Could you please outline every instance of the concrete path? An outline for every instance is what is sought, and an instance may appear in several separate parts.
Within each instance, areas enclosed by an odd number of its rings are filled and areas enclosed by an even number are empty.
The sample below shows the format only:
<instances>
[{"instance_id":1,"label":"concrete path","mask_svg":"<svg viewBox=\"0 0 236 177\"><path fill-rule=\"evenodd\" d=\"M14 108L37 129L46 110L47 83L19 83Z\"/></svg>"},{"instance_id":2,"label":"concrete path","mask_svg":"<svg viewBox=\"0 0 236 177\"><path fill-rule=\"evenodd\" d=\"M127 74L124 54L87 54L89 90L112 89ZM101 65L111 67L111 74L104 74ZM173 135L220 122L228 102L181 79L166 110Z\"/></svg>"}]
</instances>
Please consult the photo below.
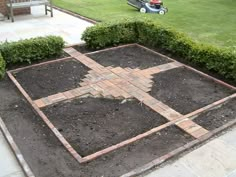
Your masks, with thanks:
<instances>
[{"instance_id":1,"label":"concrete path","mask_svg":"<svg viewBox=\"0 0 236 177\"><path fill-rule=\"evenodd\" d=\"M15 22L13 23L9 20L5 19L5 21L0 21L0 42L7 41L5 40L11 41L15 41L28 38L40 36L53 35L57 35L63 37L69 46L73 44L81 43L81 35L86 28L93 25L92 24L80 19L54 9L54 17L52 18L48 15L44 15L44 6L36 6L31 8L31 15L23 15L15 17Z\"/></svg>"},{"instance_id":2,"label":"concrete path","mask_svg":"<svg viewBox=\"0 0 236 177\"><path fill-rule=\"evenodd\" d=\"M236 127L233 130L220 137L213 140L201 147L193 151L174 162L163 167L164 168L156 169L145 177L236 177Z\"/></svg>"},{"instance_id":3,"label":"concrete path","mask_svg":"<svg viewBox=\"0 0 236 177\"><path fill-rule=\"evenodd\" d=\"M0 129L0 177L25 177L25 176L14 155L10 148L1 131Z\"/></svg>"}]
</instances>

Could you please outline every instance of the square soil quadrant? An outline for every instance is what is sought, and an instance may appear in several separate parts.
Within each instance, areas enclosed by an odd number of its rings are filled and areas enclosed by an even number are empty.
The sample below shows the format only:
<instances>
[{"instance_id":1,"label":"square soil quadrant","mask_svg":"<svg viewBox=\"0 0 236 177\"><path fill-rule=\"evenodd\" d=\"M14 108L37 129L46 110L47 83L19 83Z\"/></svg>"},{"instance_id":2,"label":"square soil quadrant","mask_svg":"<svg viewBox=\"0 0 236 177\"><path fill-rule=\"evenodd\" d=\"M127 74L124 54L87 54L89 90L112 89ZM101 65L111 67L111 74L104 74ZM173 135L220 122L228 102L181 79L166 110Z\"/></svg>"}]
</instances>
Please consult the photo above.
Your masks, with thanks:
<instances>
[{"instance_id":1,"label":"square soil quadrant","mask_svg":"<svg viewBox=\"0 0 236 177\"><path fill-rule=\"evenodd\" d=\"M79 87L80 80L83 79L89 69L85 66L79 62L73 59L66 59L68 60L59 61L48 64L45 64L29 68L22 70L21 71L14 74L17 80L33 100L37 99L61 92L75 88Z\"/></svg>"},{"instance_id":2,"label":"square soil quadrant","mask_svg":"<svg viewBox=\"0 0 236 177\"><path fill-rule=\"evenodd\" d=\"M77 50L79 52L83 54L84 54L96 51L96 49L92 49L85 45L77 45L72 47Z\"/></svg>"},{"instance_id":3,"label":"square soil quadrant","mask_svg":"<svg viewBox=\"0 0 236 177\"><path fill-rule=\"evenodd\" d=\"M166 104L177 111L183 114L187 114L210 104L221 99L226 97L236 92L222 85L217 83L212 80L193 71L184 67L170 70L161 73L155 74L153 79L154 83L150 95Z\"/></svg>"},{"instance_id":4,"label":"square soil quadrant","mask_svg":"<svg viewBox=\"0 0 236 177\"><path fill-rule=\"evenodd\" d=\"M202 114L201 114L196 118L193 121L201 126L206 129L210 131L214 130L222 126L227 123L236 119L236 98L212 110L210 110Z\"/></svg>"},{"instance_id":5,"label":"square soil quadrant","mask_svg":"<svg viewBox=\"0 0 236 177\"><path fill-rule=\"evenodd\" d=\"M128 46L116 48L91 54L86 55L102 65L107 67L109 66L126 68L127 67L134 69L137 68L144 69L159 65L164 64L171 62L171 60L167 59L167 58L150 51L137 45L130 45L132 46Z\"/></svg>"},{"instance_id":6,"label":"square soil quadrant","mask_svg":"<svg viewBox=\"0 0 236 177\"><path fill-rule=\"evenodd\" d=\"M161 125L167 122L166 119L157 113L151 110L143 104L141 105L137 100L121 103L123 100L116 100L97 98L80 98L82 99L77 99L70 102L64 102L44 108L43 111L50 120L53 123L72 146L80 155L85 156L113 145L136 136L153 128Z\"/></svg>"}]
</instances>

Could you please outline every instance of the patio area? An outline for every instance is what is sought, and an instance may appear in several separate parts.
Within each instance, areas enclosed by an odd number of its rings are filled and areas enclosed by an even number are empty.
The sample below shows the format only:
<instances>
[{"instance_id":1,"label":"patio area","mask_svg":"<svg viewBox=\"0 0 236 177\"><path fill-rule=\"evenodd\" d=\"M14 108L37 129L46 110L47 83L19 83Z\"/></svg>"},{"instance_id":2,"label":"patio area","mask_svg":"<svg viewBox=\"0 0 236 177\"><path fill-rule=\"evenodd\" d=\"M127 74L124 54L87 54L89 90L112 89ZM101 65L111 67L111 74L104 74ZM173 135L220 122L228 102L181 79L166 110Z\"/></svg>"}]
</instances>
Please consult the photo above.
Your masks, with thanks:
<instances>
[{"instance_id":1,"label":"patio area","mask_svg":"<svg viewBox=\"0 0 236 177\"><path fill-rule=\"evenodd\" d=\"M5 17L5 21L0 21L0 42L9 41L16 41L21 39L25 39L34 37L52 35L57 35L62 37L66 41L66 45L70 45L80 43L82 42L80 38L83 32L87 27L92 26L92 24L88 22L70 15L60 11L54 9L54 17L52 18L48 15L44 15L44 6L36 6L31 8L31 15L25 15L15 16L15 22L13 23Z\"/></svg>"}]
</instances>

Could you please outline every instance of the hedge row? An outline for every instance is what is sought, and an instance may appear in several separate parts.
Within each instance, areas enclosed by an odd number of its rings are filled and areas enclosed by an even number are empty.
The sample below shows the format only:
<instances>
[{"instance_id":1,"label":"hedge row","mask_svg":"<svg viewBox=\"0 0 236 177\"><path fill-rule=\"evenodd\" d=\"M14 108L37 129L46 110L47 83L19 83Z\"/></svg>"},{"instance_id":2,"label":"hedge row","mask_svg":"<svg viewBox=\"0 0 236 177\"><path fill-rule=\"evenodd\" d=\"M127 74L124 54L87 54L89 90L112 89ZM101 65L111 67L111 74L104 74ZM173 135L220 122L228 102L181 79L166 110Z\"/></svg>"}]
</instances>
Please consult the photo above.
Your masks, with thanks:
<instances>
[{"instance_id":1,"label":"hedge row","mask_svg":"<svg viewBox=\"0 0 236 177\"><path fill-rule=\"evenodd\" d=\"M114 46L120 44L137 42L147 46L163 49L171 53L184 59L207 68L207 69L212 70L224 76L224 77L236 80L236 53L229 49L224 49L204 44L199 43L193 40L184 34L179 32L164 25L152 22L153 21L135 20L126 19L120 21L105 23L101 23L95 26L89 28L83 33L82 38L86 43L89 47L96 48L102 48L110 46Z\"/></svg>"},{"instance_id":2,"label":"hedge row","mask_svg":"<svg viewBox=\"0 0 236 177\"><path fill-rule=\"evenodd\" d=\"M6 64L10 64L26 62L31 63L32 61L45 59L50 58L61 55L64 45L64 41L61 37L55 36L48 36L46 37L39 37L16 41L18 42L5 42L0 44L0 77L3 77L5 70Z\"/></svg>"},{"instance_id":3,"label":"hedge row","mask_svg":"<svg viewBox=\"0 0 236 177\"><path fill-rule=\"evenodd\" d=\"M2 79L4 77L6 64L4 59L3 58L1 54L0 55L0 79Z\"/></svg>"},{"instance_id":4,"label":"hedge row","mask_svg":"<svg viewBox=\"0 0 236 177\"><path fill-rule=\"evenodd\" d=\"M93 27L85 29L87 30L82 34L82 39L85 40L88 46L95 49L103 48L108 46L112 46L120 44L137 42L138 34L136 30L136 21L134 21L127 19L125 19L121 21L123 22L115 23L113 22L101 23Z\"/></svg>"},{"instance_id":5,"label":"hedge row","mask_svg":"<svg viewBox=\"0 0 236 177\"><path fill-rule=\"evenodd\" d=\"M49 36L45 37L40 37L22 40L15 42L6 42L0 45L0 52L2 55L7 64L10 63L29 62L29 63L36 60L40 60L48 58L55 56L60 55L64 46L64 42L62 38L61 37L53 36Z\"/></svg>"}]
</instances>

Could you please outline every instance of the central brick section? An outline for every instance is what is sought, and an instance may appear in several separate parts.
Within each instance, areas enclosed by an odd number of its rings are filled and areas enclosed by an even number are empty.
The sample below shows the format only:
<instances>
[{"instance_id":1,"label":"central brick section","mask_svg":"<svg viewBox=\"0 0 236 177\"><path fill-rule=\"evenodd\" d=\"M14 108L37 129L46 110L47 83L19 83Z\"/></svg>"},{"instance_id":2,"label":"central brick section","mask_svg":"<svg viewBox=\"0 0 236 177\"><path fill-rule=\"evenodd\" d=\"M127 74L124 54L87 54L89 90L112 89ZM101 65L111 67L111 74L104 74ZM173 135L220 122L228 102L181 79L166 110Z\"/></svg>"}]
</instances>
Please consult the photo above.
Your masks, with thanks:
<instances>
[{"instance_id":1,"label":"central brick section","mask_svg":"<svg viewBox=\"0 0 236 177\"><path fill-rule=\"evenodd\" d=\"M99 70L101 71L90 70L88 74L84 77L86 78L81 80L83 80L83 82L79 84L83 87L84 86L90 86L94 90L90 92L92 96L97 97L112 98L119 99L123 99L132 98L133 96L126 92L121 89L124 87L130 87L131 84L138 88L139 89L145 92L149 92L151 89L153 81L150 79L152 78L151 74L144 76L139 69L123 68L118 67L114 68L112 67L108 67L106 68Z\"/></svg>"},{"instance_id":2,"label":"central brick section","mask_svg":"<svg viewBox=\"0 0 236 177\"><path fill-rule=\"evenodd\" d=\"M149 100L153 100L147 93L151 90L153 83L152 79L154 74L158 73L175 68L181 67L181 64L174 62L165 64L142 70L138 68L134 69L129 68L113 67L104 67L94 62L89 58L83 55L75 56L77 55L73 56L82 63L88 67L92 69L85 76L81 83L79 83L80 87L70 90L52 95L34 101L38 107L43 107L68 99L72 99L76 97L94 97L116 99L128 99L135 98L145 103Z\"/></svg>"}]
</instances>

